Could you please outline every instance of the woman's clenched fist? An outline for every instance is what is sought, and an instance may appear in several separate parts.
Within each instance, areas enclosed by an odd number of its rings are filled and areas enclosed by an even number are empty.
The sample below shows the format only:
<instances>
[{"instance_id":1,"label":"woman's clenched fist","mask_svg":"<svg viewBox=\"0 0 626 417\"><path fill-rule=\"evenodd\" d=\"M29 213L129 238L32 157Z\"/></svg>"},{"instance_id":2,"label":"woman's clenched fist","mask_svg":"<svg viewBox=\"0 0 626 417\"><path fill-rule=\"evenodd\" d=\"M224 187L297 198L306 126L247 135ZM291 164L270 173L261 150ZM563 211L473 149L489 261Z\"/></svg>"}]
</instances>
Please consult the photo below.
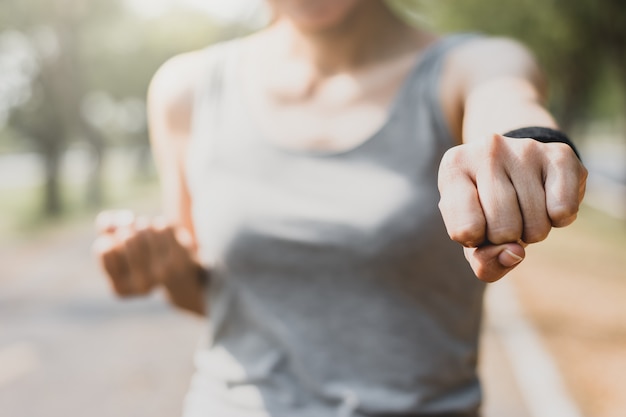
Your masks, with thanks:
<instances>
[{"instance_id":1,"label":"woman's clenched fist","mask_svg":"<svg viewBox=\"0 0 626 417\"><path fill-rule=\"evenodd\" d=\"M442 160L439 171L440 208L448 233L452 239L465 246L465 255L478 278L490 282L498 280L522 261L525 255L524 247L528 244L539 242L546 238L552 228L566 226L574 221L585 192L587 172L576 155L568 145L561 143L543 143L530 139L510 138L494 134L491 138L457 146L447 151Z\"/></svg>"},{"instance_id":2,"label":"woman's clenched fist","mask_svg":"<svg viewBox=\"0 0 626 417\"><path fill-rule=\"evenodd\" d=\"M169 224L162 218L149 219L145 217L136 217L131 211L106 211L99 214L96 220L98 236L94 244L94 252L103 270L109 279L114 291L122 297L145 295L158 286L164 286L172 300L176 304L183 299L197 305L201 296L200 286L203 271L195 256L195 245L190 234L186 229Z\"/></svg>"}]
</instances>

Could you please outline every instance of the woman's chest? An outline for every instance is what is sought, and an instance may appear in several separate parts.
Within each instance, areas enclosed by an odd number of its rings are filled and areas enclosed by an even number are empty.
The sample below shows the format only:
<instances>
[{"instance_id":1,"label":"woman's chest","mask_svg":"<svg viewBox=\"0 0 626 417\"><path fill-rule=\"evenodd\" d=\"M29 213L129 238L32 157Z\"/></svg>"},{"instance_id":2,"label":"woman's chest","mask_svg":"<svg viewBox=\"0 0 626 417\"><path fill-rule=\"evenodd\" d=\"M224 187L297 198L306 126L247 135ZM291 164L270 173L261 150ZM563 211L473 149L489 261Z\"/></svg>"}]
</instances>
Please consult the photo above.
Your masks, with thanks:
<instances>
[{"instance_id":1,"label":"woman's chest","mask_svg":"<svg viewBox=\"0 0 626 417\"><path fill-rule=\"evenodd\" d=\"M306 151L343 151L356 147L375 134L384 125L403 89L403 84L416 61L413 53L391 62L353 72L347 72L321 78L297 67L286 65L275 70L242 75L241 92L243 106L248 109L250 116L265 139L272 144L288 149Z\"/></svg>"},{"instance_id":2,"label":"woman's chest","mask_svg":"<svg viewBox=\"0 0 626 417\"><path fill-rule=\"evenodd\" d=\"M414 175L382 165L348 163L330 158L296 158L288 162L259 164L258 158L240 158L237 162L215 160L211 167L207 167L202 187L195 188L192 195L194 220L201 249L205 251L204 256L208 261L231 259L254 259L260 248L276 247L301 248L316 254L344 252L346 256L377 257L394 248L416 245L430 232L433 224L440 222L437 207L438 196L435 177Z\"/></svg>"}]
</instances>

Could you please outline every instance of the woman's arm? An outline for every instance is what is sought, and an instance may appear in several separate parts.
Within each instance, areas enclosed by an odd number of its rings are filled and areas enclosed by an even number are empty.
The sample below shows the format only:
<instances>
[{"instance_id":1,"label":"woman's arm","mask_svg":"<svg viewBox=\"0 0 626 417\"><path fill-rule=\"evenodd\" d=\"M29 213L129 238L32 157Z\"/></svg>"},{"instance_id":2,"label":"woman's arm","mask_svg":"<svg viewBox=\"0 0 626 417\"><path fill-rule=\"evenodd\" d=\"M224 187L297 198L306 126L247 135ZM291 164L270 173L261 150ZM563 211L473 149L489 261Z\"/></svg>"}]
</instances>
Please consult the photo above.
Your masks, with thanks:
<instances>
[{"instance_id":1,"label":"woman's arm","mask_svg":"<svg viewBox=\"0 0 626 417\"><path fill-rule=\"evenodd\" d=\"M148 119L151 144L161 183L163 211L165 216L165 227L178 244L172 246L171 260L172 264L169 270L162 271L160 280L172 303L177 306L201 314L205 314L204 295L204 281L207 275L196 258L196 243L194 227L191 214L191 201L185 175L186 154L191 132L191 119L195 90L202 66L200 53L194 52L172 58L159 69L151 81L148 96Z\"/></svg>"},{"instance_id":2,"label":"woman's arm","mask_svg":"<svg viewBox=\"0 0 626 417\"><path fill-rule=\"evenodd\" d=\"M465 246L465 254L476 275L484 281L494 281L502 277L525 257L524 245L544 240L552 227L563 227L573 222L584 193L586 171L570 147L561 143L543 143L530 139L507 138L501 134L525 126L557 127L555 121L543 106L544 83L533 57L521 46L515 42L503 39L486 39L473 42L451 55L444 74L443 102L445 111L460 144L447 152L441 163L439 181L441 195L440 208L450 237Z\"/></svg>"},{"instance_id":3,"label":"woman's arm","mask_svg":"<svg viewBox=\"0 0 626 417\"><path fill-rule=\"evenodd\" d=\"M98 216L96 223L99 235L94 244L94 251L115 292L122 297L145 295L155 287L163 286L172 304L198 314L205 314L203 290L206 273L196 258L196 243L190 208L191 201L186 183L184 169L186 148L189 141L195 79L200 67L198 54L188 54L170 60L157 72L150 85L148 100L148 114L151 142L162 185L164 217L153 218L135 217L130 211L105 211Z\"/></svg>"}]
</instances>

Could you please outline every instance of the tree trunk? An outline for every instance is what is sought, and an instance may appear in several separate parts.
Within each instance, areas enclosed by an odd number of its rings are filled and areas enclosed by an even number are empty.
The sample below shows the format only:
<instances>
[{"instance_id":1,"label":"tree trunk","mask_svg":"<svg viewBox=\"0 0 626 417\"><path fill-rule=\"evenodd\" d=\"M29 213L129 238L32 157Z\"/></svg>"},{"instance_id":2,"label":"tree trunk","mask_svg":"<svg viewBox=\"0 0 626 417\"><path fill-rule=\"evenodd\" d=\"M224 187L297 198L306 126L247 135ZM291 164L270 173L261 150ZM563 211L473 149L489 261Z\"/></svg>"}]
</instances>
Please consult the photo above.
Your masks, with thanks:
<instances>
[{"instance_id":1,"label":"tree trunk","mask_svg":"<svg viewBox=\"0 0 626 417\"><path fill-rule=\"evenodd\" d=\"M43 151L41 155L44 160L45 174L44 192L43 213L46 217L57 217L61 215L63 208L61 193L60 179L61 167L61 152L59 147L52 141L51 146L47 146Z\"/></svg>"},{"instance_id":2,"label":"tree trunk","mask_svg":"<svg viewBox=\"0 0 626 417\"><path fill-rule=\"evenodd\" d=\"M143 140L140 146L137 150L137 154L135 168L135 175L137 179L141 180L145 180L150 178L153 173L152 152L148 140Z\"/></svg>"},{"instance_id":3,"label":"tree trunk","mask_svg":"<svg viewBox=\"0 0 626 417\"><path fill-rule=\"evenodd\" d=\"M86 190L85 195L86 201L86 205L91 208L98 208L102 206L104 199L103 170L106 147L105 139L101 133L90 126L82 118L80 121L82 133L90 146L91 166L86 184Z\"/></svg>"},{"instance_id":4,"label":"tree trunk","mask_svg":"<svg viewBox=\"0 0 626 417\"><path fill-rule=\"evenodd\" d=\"M102 175L106 144L103 134L87 122L81 113L81 106L83 98L86 94L86 89L83 83L81 62L79 54L77 20L64 18L54 27L64 53L59 54L59 64L55 73L55 92L58 99L63 102L61 115L64 124L75 133L80 135L88 144L90 148L91 165L86 183L85 198L86 205L91 208L97 208L103 205L104 196Z\"/></svg>"}]
</instances>

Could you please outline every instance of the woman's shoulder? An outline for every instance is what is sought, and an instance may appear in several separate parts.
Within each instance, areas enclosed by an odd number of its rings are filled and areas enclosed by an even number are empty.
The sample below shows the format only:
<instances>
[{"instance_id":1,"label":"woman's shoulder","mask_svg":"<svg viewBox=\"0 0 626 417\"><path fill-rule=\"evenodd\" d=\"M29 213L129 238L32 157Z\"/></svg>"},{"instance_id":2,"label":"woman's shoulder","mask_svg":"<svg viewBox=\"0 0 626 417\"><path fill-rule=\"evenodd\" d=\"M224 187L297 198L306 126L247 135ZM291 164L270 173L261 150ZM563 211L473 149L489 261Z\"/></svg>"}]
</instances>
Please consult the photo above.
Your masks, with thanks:
<instances>
[{"instance_id":1,"label":"woman's shoulder","mask_svg":"<svg viewBox=\"0 0 626 417\"><path fill-rule=\"evenodd\" d=\"M459 47L453 49L448 58L449 66L465 74L464 79L470 77L480 79L484 77L489 77L497 73L524 74L535 71L537 67L536 61L531 51L521 42L515 39L506 37L481 35L469 36L469 40L460 44Z\"/></svg>"},{"instance_id":2,"label":"woman's shoulder","mask_svg":"<svg viewBox=\"0 0 626 417\"><path fill-rule=\"evenodd\" d=\"M466 42L461 42L447 54L443 76L445 83L449 86L456 86L455 90L467 94L475 87L485 82L500 78L516 78L529 80L538 85L543 84L543 76L538 64L532 52L521 42L512 38L496 36L479 35L468 36ZM447 35L454 38L460 35Z\"/></svg>"},{"instance_id":3,"label":"woman's shoulder","mask_svg":"<svg viewBox=\"0 0 626 417\"><path fill-rule=\"evenodd\" d=\"M227 41L213 44L205 48L176 55L170 58L161 65L155 73L150 83L149 94L157 99L167 101L172 100L177 101L182 98L189 99L193 99L194 90L212 73L219 64L226 52L234 47L237 41Z\"/></svg>"},{"instance_id":4,"label":"woman's shoulder","mask_svg":"<svg viewBox=\"0 0 626 417\"><path fill-rule=\"evenodd\" d=\"M149 116L162 118L166 121L188 124L191 117L193 106L199 89L210 79L212 74L216 73L226 53L234 48L238 41L225 41L197 50L176 55L170 58L161 65L152 77L148 90L148 100Z\"/></svg>"}]
</instances>

